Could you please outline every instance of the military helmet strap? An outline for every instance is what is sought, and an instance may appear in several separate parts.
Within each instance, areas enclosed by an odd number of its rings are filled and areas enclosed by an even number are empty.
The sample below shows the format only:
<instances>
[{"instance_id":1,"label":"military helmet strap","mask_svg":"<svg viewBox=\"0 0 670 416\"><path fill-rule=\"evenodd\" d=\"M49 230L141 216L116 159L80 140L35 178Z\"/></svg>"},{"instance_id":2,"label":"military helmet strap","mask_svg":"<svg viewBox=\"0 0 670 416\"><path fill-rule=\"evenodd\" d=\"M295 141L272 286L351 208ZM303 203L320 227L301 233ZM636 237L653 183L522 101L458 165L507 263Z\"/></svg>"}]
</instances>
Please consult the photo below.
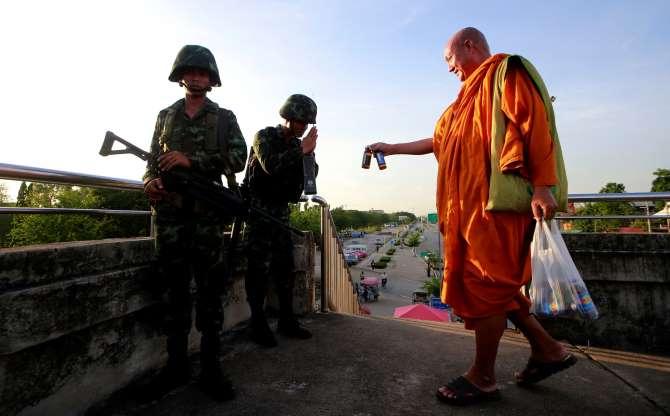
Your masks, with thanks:
<instances>
[{"instance_id":1,"label":"military helmet strap","mask_svg":"<svg viewBox=\"0 0 670 416\"><path fill-rule=\"evenodd\" d=\"M216 120L216 142L220 150L227 155L229 152L229 143L228 138L227 131L229 127L228 122L228 117L223 116L224 109L218 108ZM225 174L229 190L230 189L236 191L239 189L234 172Z\"/></svg>"},{"instance_id":2,"label":"military helmet strap","mask_svg":"<svg viewBox=\"0 0 670 416\"><path fill-rule=\"evenodd\" d=\"M163 138L163 143L161 143L162 147L161 151L166 151L165 145L168 144L164 141L168 141L172 134L175 116L176 114L176 105L179 101L174 104L168 108L164 121L163 126L161 137Z\"/></svg>"}]
</instances>

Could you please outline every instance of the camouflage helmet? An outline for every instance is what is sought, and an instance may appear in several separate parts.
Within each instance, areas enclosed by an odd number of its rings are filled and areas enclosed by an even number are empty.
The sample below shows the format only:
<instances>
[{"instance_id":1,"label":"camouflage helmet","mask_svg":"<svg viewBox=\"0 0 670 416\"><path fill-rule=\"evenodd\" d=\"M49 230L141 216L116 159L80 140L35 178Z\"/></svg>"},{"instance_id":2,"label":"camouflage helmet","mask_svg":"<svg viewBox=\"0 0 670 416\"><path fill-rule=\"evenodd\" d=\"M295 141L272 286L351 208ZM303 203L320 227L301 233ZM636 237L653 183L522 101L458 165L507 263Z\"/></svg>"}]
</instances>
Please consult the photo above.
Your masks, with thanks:
<instances>
[{"instance_id":1,"label":"camouflage helmet","mask_svg":"<svg viewBox=\"0 0 670 416\"><path fill-rule=\"evenodd\" d=\"M281 117L287 120L294 120L310 124L316 123L317 107L315 102L307 96L300 94L293 94L288 98L279 111Z\"/></svg>"},{"instance_id":2,"label":"camouflage helmet","mask_svg":"<svg viewBox=\"0 0 670 416\"><path fill-rule=\"evenodd\" d=\"M168 79L173 82L180 82L183 72L187 68L197 68L209 71L211 81L213 86L221 86L221 81L219 75L218 68L214 57L210 50L202 46L196 45L185 45L179 52L175 60L170 74Z\"/></svg>"}]
</instances>

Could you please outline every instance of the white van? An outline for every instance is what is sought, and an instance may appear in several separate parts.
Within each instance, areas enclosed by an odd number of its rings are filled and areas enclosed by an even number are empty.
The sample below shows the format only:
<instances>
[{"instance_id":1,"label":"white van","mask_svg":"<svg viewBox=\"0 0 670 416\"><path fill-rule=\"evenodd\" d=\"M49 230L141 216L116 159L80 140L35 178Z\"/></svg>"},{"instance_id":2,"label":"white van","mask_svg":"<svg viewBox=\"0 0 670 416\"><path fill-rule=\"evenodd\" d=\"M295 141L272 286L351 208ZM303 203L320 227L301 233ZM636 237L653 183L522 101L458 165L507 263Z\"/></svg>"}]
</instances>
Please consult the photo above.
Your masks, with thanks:
<instances>
[{"instance_id":1,"label":"white van","mask_svg":"<svg viewBox=\"0 0 670 416\"><path fill-rule=\"evenodd\" d=\"M357 251L361 251L367 254L368 253L368 249L366 245L358 244L354 244L343 247L345 252Z\"/></svg>"}]
</instances>

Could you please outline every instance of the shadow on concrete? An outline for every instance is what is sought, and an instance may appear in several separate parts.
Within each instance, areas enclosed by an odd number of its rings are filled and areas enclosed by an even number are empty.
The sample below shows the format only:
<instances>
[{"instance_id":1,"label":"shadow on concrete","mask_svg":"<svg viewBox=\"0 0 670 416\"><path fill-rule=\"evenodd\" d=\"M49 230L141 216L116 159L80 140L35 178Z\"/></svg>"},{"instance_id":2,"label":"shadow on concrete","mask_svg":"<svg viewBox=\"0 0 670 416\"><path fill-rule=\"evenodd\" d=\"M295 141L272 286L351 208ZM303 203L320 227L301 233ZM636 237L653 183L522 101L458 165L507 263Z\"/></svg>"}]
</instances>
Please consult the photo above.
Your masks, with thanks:
<instances>
[{"instance_id":1,"label":"shadow on concrete","mask_svg":"<svg viewBox=\"0 0 670 416\"><path fill-rule=\"evenodd\" d=\"M302 320L315 334L311 340L301 341L279 337L279 347L265 350L248 341L241 326L226 335L224 364L236 384L237 399L226 403L214 403L198 390L195 381L155 402L142 402L141 388L145 378L91 410L88 414L103 415L443 415L455 414L468 415L493 414L516 415L564 414L601 415L666 415L670 413L670 359L602 350L587 350L570 347L580 359L577 365L544 381L532 389L518 388L513 381L513 372L523 367L530 351L524 339L512 331L506 332L500 346L496 375L504 399L500 402L465 408L453 408L439 402L433 395L437 387L467 370L475 343L471 333L459 325L332 314L313 314ZM197 357L193 358L196 375L198 371Z\"/></svg>"}]
</instances>

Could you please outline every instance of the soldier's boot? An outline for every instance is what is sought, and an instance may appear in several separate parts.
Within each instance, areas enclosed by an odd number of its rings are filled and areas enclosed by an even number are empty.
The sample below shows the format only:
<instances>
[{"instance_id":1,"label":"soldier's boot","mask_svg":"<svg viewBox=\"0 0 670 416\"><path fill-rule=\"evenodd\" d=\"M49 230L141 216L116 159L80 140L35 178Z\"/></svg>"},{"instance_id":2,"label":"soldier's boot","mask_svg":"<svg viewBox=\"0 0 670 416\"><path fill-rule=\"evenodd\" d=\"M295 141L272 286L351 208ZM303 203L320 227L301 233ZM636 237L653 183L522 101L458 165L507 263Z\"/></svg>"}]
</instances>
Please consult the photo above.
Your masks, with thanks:
<instances>
[{"instance_id":1,"label":"soldier's boot","mask_svg":"<svg viewBox=\"0 0 670 416\"><path fill-rule=\"evenodd\" d=\"M201 338L201 372L199 380L199 386L202 391L214 400L221 402L231 400L235 397L235 391L232 383L229 377L224 373L220 359L220 336L217 330L212 332L204 332Z\"/></svg>"},{"instance_id":2,"label":"soldier's boot","mask_svg":"<svg viewBox=\"0 0 670 416\"><path fill-rule=\"evenodd\" d=\"M158 374L148 387L148 396L152 399L160 398L176 388L186 384L190 381L191 374L187 351L188 347L188 335L183 335L169 336L167 340L167 346L168 358L167 365Z\"/></svg>"},{"instance_id":3,"label":"soldier's boot","mask_svg":"<svg viewBox=\"0 0 670 416\"><path fill-rule=\"evenodd\" d=\"M268 324L265 314L261 311L252 312L249 338L259 345L268 348L277 347L277 341Z\"/></svg>"},{"instance_id":4,"label":"soldier's boot","mask_svg":"<svg viewBox=\"0 0 670 416\"><path fill-rule=\"evenodd\" d=\"M312 335L310 331L303 327L295 317L288 317L286 318L280 318L278 325L278 331L281 335L292 338L301 339L308 339L312 337Z\"/></svg>"},{"instance_id":5,"label":"soldier's boot","mask_svg":"<svg viewBox=\"0 0 670 416\"><path fill-rule=\"evenodd\" d=\"M311 332L304 328L294 316L292 307L293 303L293 295L292 297L293 289L290 285L282 289L279 294L280 308L280 317L278 325L278 333L287 337L299 339L308 339L312 337Z\"/></svg>"}]
</instances>

